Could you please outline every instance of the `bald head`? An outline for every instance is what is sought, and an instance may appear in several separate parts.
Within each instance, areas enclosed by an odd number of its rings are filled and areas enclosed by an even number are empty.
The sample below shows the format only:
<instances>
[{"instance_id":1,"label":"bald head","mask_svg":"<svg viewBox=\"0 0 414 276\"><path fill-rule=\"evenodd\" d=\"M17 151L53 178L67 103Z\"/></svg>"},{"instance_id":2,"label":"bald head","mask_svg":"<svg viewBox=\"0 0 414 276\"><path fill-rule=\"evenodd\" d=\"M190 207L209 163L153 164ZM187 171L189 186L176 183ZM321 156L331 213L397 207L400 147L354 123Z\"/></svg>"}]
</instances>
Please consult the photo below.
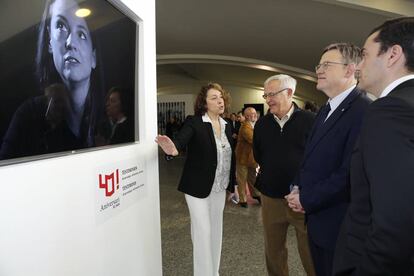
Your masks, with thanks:
<instances>
[{"instance_id":1,"label":"bald head","mask_svg":"<svg viewBox=\"0 0 414 276\"><path fill-rule=\"evenodd\" d=\"M256 122L257 118L257 113L255 109L256 108L251 107L247 107L244 111L244 116L248 122L254 122L252 123Z\"/></svg>"}]
</instances>

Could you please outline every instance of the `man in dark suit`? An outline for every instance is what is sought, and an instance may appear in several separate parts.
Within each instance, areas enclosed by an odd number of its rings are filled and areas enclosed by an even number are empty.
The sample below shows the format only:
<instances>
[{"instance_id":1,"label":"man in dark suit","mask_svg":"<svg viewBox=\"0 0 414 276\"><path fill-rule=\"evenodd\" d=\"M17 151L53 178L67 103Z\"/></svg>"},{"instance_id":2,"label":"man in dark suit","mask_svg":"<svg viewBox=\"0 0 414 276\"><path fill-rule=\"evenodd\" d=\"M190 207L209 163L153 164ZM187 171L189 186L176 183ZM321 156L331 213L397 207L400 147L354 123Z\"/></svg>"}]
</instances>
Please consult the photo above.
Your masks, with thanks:
<instances>
[{"instance_id":1,"label":"man in dark suit","mask_svg":"<svg viewBox=\"0 0 414 276\"><path fill-rule=\"evenodd\" d=\"M414 181L414 17L391 20L374 29L366 40L363 50L363 60L358 67L361 73L358 86L380 98L369 107L363 123L359 140L353 152L351 164L351 202L341 230L335 254L334 275L408 275L414 275Z\"/></svg>"},{"instance_id":2,"label":"man in dark suit","mask_svg":"<svg viewBox=\"0 0 414 276\"><path fill-rule=\"evenodd\" d=\"M232 137L234 142L237 142L237 138L240 127L240 123L237 119L237 117L236 113L231 113L229 118L224 119L230 124L231 131L232 133Z\"/></svg>"},{"instance_id":3,"label":"man in dark suit","mask_svg":"<svg viewBox=\"0 0 414 276\"><path fill-rule=\"evenodd\" d=\"M319 64L315 67L318 79L317 89L323 91L329 98L328 102L319 112L307 143L304 156L300 170L293 183L299 187L299 191L295 189L286 198L294 211L306 213L309 244L317 276L331 276L334 251L339 230L347 209L349 201L349 172L351 152L360 130L361 121L370 101L356 86L355 70L361 59L361 50L352 44L344 43L336 43L325 48Z\"/></svg>"}]
</instances>

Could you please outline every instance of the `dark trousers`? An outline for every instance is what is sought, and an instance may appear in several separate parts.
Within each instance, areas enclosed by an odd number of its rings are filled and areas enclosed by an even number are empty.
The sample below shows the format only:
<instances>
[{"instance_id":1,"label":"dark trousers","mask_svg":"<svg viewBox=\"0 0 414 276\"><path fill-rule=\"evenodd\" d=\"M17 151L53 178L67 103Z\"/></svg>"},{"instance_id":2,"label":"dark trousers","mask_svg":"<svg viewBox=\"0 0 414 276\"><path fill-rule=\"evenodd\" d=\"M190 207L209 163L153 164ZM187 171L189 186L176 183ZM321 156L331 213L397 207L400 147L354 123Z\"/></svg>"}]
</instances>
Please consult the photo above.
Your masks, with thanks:
<instances>
[{"instance_id":1,"label":"dark trousers","mask_svg":"<svg viewBox=\"0 0 414 276\"><path fill-rule=\"evenodd\" d=\"M334 250L326 249L328 248L323 248L314 243L310 237L309 238L309 245L314 266L315 270L317 276L331 276L332 274L333 259L334 255Z\"/></svg>"}]
</instances>

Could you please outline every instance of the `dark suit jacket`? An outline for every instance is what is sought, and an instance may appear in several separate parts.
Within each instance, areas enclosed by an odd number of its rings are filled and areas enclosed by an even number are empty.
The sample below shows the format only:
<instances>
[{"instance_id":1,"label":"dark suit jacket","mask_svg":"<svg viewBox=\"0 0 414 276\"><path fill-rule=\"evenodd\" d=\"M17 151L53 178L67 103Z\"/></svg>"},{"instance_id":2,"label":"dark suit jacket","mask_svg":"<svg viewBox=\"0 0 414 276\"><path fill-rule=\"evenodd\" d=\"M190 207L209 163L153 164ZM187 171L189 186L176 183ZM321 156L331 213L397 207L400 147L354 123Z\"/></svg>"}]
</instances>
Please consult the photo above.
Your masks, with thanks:
<instances>
[{"instance_id":1,"label":"dark suit jacket","mask_svg":"<svg viewBox=\"0 0 414 276\"><path fill-rule=\"evenodd\" d=\"M210 194L214 181L217 164L217 151L213 129L211 123L207 122L203 122L201 116L189 116L186 120L176 137L173 141L179 152L187 147L187 156L180 182L178 188L178 190L192 196L200 198L205 198ZM231 169L228 190L234 193L235 169L235 161L234 146L230 126L227 122L225 130L225 133L232 148Z\"/></svg>"},{"instance_id":2,"label":"dark suit jacket","mask_svg":"<svg viewBox=\"0 0 414 276\"><path fill-rule=\"evenodd\" d=\"M362 93L358 89L354 89L342 102L328 118L320 128L316 129L314 125L307 143L303 161L297 179L300 189L300 201L306 212L308 234L314 243L323 248L334 251L338 233L349 202L349 172L351 152L360 131L361 121L366 110L371 101ZM321 114L317 114L316 122Z\"/></svg>"},{"instance_id":3,"label":"dark suit jacket","mask_svg":"<svg viewBox=\"0 0 414 276\"><path fill-rule=\"evenodd\" d=\"M236 121L234 122L230 119L226 118L225 120L227 121L230 126L232 134L238 134L238 132L240 128L241 125L240 122Z\"/></svg>"},{"instance_id":4,"label":"dark suit jacket","mask_svg":"<svg viewBox=\"0 0 414 276\"><path fill-rule=\"evenodd\" d=\"M0 152L0 160L21 157L72 150L85 148L95 146L91 135L95 132L88 129L91 123L87 118L89 112L85 111L82 119L81 130L81 134L78 138L70 129L65 120L59 121L55 127L49 122L46 114L48 109L48 99L44 95L39 97L31 98L27 100L19 107L15 113L3 140ZM58 111L62 112L59 108Z\"/></svg>"},{"instance_id":5,"label":"dark suit jacket","mask_svg":"<svg viewBox=\"0 0 414 276\"><path fill-rule=\"evenodd\" d=\"M414 275L414 106L414 79L398 85L388 96L378 99L370 106L363 124L359 141L353 151L351 167L351 202L341 230L335 255L334 268L334 275L393 275Z\"/></svg>"},{"instance_id":6,"label":"dark suit jacket","mask_svg":"<svg viewBox=\"0 0 414 276\"><path fill-rule=\"evenodd\" d=\"M232 125L233 131L232 129L233 133L238 134L241 126L241 123L238 121L235 122L235 126L234 128L232 123Z\"/></svg>"},{"instance_id":7,"label":"dark suit jacket","mask_svg":"<svg viewBox=\"0 0 414 276\"><path fill-rule=\"evenodd\" d=\"M113 135L110 140L110 144L115 144L133 142L134 140L134 127L133 123L134 123L131 119L127 118L124 122L120 123L116 126L115 131Z\"/></svg>"}]
</instances>

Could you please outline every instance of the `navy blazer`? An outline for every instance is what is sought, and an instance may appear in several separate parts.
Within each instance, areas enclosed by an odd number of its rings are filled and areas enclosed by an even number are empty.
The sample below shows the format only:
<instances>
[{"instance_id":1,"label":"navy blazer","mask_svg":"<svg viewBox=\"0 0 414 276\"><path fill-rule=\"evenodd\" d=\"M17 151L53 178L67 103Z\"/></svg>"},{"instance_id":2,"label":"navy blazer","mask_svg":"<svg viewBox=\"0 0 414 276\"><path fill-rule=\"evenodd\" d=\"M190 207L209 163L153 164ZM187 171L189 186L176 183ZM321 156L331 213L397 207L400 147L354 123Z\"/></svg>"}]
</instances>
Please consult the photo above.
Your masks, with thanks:
<instances>
[{"instance_id":1,"label":"navy blazer","mask_svg":"<svg viewBox=\"0 0 414 276\"><path fill-rule=\"evenodd\" d=\"M217 163L217 149L212 124L208 122L203 122L201 116L189 116L184 123L181 129L177 134L173 141L178 151L181 151L187 147L187 156L179 185L178 190L192 196L199 198L206 198L210 193L214 182ZM231 146L232 150L231 167L229 183L227 190L234 193L235 173L235 163L234 144L230 125L227 122L225 129L226 136Z\"/></svg>"},{"instance_id":2,"label":"navy blazer","mask_svg":"<svg viewBox=\"0 0 414 276\"><path fill-rule=\"evenodd\" d=\"M300 187L300 202L305 210L309 237L319 246L333 251L341 223L345 214L349 201L349 173L351 152L359 133L362 119L367 108L371 101L359 89L354 89L342 102L328 118L322 126L318 128L314 125L307 143L303 161L296 180ZM317 114L316 123L321 114Z\"/></svg>"},{"instance_id":3,"label":"navy blazer","mask_svg":"<svg viewBox=\"0 0 414 276\"><path fill-rule=\"evenodd\" d=\"M413 211L414 189L413 181L414 177L414 80L409 80L400 84L386 96L375 101L369 108L363 123L359 140L353 151L351 166L351 202L340 233L336 250L333 275L345 275L366 276L375 275L410 276L414 275L414 216Z\"/></svg>"}]
</instances>

